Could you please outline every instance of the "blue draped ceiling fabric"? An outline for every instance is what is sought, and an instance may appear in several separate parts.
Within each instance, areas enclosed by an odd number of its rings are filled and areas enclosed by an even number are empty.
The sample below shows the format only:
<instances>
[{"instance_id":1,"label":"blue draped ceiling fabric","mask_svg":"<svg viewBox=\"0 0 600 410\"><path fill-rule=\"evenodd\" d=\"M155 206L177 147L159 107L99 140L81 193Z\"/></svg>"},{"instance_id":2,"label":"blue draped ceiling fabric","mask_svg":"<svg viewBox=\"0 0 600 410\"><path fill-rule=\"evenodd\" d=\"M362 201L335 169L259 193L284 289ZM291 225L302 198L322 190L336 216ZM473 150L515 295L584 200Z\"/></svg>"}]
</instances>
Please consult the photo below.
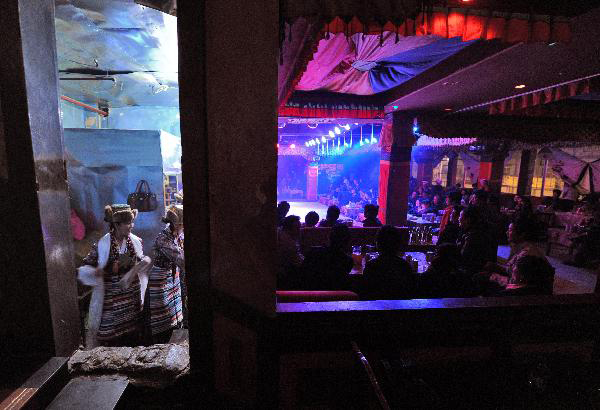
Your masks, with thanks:
<instances>
[{"instance_id":1,"label":"blue draped ceiling fabric","mask_svg":"<svg viewBox=\"0 0 600 410\"><path fill-rule=\"evenodd\" d=\"M496 39L507 43L526 42L568 42L571 36L570 23L566 18L543 15L510 13L464 7L448 8L432 7L437 2L409 0L399 2L391 0L355 1L329 0L286 0L281 3L281 45L283 51L287 46L286 34L300 17L323 27L312 46L308 45L296 67L292 89L307 91L317 90L342 94L375 95L395 87L418 75L475 42ZM280 99L280 115L303 115L303 107L286 107L288 94L285 99ZM358 108L362 118L375 117L381 113L366 113ZM321 112L330 116L332 107L318 107L331 109Z\"/></svg>"}]
</instances>

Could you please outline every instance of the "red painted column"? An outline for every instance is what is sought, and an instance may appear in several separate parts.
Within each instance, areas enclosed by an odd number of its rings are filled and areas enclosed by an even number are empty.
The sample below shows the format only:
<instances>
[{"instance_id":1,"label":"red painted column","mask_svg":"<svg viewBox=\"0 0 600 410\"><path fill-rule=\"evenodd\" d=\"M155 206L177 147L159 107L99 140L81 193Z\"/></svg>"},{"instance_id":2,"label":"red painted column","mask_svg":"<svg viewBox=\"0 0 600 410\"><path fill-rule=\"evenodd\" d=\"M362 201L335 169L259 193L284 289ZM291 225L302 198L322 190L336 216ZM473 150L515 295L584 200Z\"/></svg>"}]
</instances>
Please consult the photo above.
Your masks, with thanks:
<instances>
[{"instance_id":1,"label":"red painted column","mask_svg":"<svg viewBox=\"0 0 600 410\"><path fill-rule=\"evenodd\" d=\"M310 201L317 201L318 173L318 165L309 165L307 169L307 176L306 195L306 199Z\"/></svg>"},{"instance_id":2,"label":"red painted column","mask_svg":"<svg viewBox=\"0 0 600 410\"><path fill-rule=\"evenodd\" d=\"M504 161L507 155L506 150L497 149L494 147L489 147L481 154L481 158L479 172L479 180L484 179L488 180L490 187L493 192L500 192L504 169Z\"/></svg>"},{"instance_id":3,"label":"red painted column","mask_svg":"<svg viewBox=\"0 0 600 410\"><path fill-rule=\"evenodd\" d=\"M380 208L379 217L384 224L399 226L405 225L408 206L411 150L415 139L412 131L413 117L404 113L387 114L382 132L381 141L382 149L380 163L379 196L379 204Z\"/></svg>"}]
</instances>

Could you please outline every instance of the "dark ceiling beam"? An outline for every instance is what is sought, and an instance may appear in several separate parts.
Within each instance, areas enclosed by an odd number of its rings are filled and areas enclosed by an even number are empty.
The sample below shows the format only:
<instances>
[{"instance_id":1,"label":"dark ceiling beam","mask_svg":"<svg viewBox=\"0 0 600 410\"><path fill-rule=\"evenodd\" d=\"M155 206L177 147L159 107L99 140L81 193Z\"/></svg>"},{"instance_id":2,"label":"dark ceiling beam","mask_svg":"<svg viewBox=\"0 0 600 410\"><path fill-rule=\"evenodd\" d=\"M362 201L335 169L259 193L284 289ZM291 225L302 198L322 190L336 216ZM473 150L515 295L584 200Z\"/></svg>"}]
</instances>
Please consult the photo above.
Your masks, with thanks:
<instances>
[{"instance_id":1,"label":"dark ceiling beam","mask_svg":"<svg viewBox=\"0 0 600 410\"><path fill-rule=\"evenodd\" d=\"M135 3L139 4L143 6L155 9L165 13L170 14L176 16L177 14L177 0L135 0Z\"/></svg>"},{"instance_id":2,"label":"dark ceiling beam","mask_svg":"<svg viewBox=\"0 0 600 410\"><path fill-rule=\"evenodd\" d=\"M466 47L457 53L413 78L383 93L379 93L379 98L386 103L386 112L394 110L391 107L398 104L400 100L404 97L436 83L441 83L445 79L463 69L468 68L513 46L497 40L492 40L488 41L478 41Z\"/></svg>"},{"instance_id":3,"label":"dark ceiling beam","mask_svg":"<svg viewBox=\"0 0 600 410\"><path fill-rule=\"evenodd\" d=\"M483 141L517 141L534 145L555 142L568 141L586 143L592 143L600 138L600 122L593 119L585 119L574 121L569 118L555 118L509 115L468 114L464 113L448 115L441 115L437 113L421 113L418 117L420 132L430 137L437 138L459 138L464 137L477 138Z\"/></svg>"}]
</instances>

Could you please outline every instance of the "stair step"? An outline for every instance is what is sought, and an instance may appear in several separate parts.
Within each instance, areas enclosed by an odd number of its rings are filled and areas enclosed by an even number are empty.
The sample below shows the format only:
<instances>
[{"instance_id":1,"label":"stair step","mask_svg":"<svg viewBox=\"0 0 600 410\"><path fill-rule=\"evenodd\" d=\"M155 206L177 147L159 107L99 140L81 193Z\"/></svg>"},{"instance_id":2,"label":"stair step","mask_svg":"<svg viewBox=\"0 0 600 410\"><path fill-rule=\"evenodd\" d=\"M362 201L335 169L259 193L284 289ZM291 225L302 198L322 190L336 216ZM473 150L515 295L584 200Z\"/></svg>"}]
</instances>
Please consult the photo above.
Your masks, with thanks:
<instances>
[{"instance_id":1,"label":"stair step","mask_svg":"<svg viewBox=\"0 0 600 410\"><path fill-rule=\"evenodd\" d=\"M67 383L68 377L68 372L67 365L69 357L53 357L32 375L18 388L12 391L0 404L0 409L5 410L11 410L41 408L45 407L56 394Z\"/></svg>"},{"instance_id":2,"label":"stair step","mask_svg":"<svg viewBox=\"0 0 600 410\"><path fill-rule=\"evenodd\" d=\"M124 393L129 383L127 378L122 376L83 376L72 379L55 398L47 408L53 410L71 410L80 409L111 410L116 408Z\"/></svg>"}]
</instances>

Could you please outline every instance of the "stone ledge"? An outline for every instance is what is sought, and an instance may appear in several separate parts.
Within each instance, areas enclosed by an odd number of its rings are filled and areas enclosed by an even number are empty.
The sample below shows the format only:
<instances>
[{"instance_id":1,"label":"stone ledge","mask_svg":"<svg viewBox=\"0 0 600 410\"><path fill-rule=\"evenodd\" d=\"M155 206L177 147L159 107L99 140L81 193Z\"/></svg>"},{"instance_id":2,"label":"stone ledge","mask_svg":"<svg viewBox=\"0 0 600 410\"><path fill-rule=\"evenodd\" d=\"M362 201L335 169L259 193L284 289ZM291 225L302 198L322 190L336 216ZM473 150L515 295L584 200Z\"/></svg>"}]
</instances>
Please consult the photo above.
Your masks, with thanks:
<instances>
[{"instance_id":1,"label":"stone ledge","mask_svg":"<svg viewBox=\"0 0 600 410\"><path fill-rule=\"evenodd\" d=\"M98 347L91 350L77 350L69 360L68 368L72 377L85 375L89 376L96 375L118 375L126 377L132 385L142 387L163 388L171 385L179 378L189 373L189 348L187 344L174 344L170 343L147 346L131 347Z\"/></svg>"}]
</instances>

